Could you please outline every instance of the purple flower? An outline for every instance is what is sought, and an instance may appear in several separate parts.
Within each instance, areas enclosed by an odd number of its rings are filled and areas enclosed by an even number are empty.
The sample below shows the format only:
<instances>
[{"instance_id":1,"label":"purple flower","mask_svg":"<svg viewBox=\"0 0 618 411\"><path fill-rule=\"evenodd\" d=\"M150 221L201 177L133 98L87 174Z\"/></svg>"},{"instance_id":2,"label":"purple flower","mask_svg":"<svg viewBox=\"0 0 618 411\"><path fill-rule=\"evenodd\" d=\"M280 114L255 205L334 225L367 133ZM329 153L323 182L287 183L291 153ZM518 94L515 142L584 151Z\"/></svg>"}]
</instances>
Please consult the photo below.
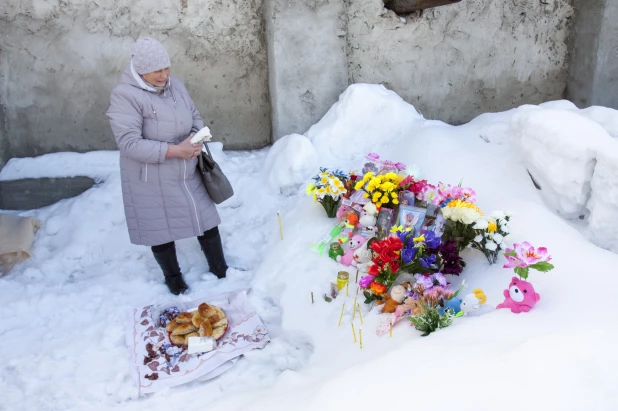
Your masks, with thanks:
<instances>
[{"instance_id":1,"label":"purple flower","mask_svg":"<svg viewBox=\"0 0 618 411\"><path fill-rule=\"evenodd\" d=\"M442 273L437 273L433 275L434 280L438 282L439 285L445 288L446 288L448 284L446 279Z\"/></svg>"},{"instance_id":2,"label":"purple flower","mask_svg":"<svg viewBox=\"0 0 618 411\"><path fill-rule=\"evenodd\" d=\"M369 288L370 284L374 281L375 277L376 276L367 275L369 276L362 277L359 282L359 286L363 288Z\"/></svg>"},{"instance_id":3,"label":"purple flower","mask_svg":"<svg viewBox=\"0 0 618 411\"><path fill-rule=\"evenodd\" d=\"M377 160L381 157L376 153L369 153L366 157L367 159L376 160Z\"/></svg>"},{"instance_id":4,"label":"purple flower","mask_svg":"<svg viewBox=\"0 0 618 411\"><path fill-rule=\"evenodd\" d=\"M404 163L398 162L395 165L396 169L400 171L406 170L407 166Z\"/></svg>"},{"instance_id":5,"label":"purple flower","mask_svg":"<svg viewBox=\"0 0 618 411\"><path fill-rule=\"evenodd\" d=\"M429 290L433 287L433 283L432 279L428 276L421 274L416 274L413 276L417 279L416 284L418 285L422 285L425 290Z\"/></svg>"},{"instance_id":6,"label":"purple flower","mask_svg":"<svg viewBox=\"0 0 618 411\"><path fill-rule=\"evenodd\" d=\"M407 237L413 234L412 232L402 231L397 231L397 235L406 248L408 245L409 244L413 244L413 241L410 241L407 245L406 241L406 237Z\"/></svg>"},{"instance_id":7,"label":"purple flower","mask_svg":"<svg viewBox=\"0 0 618 411\"><path fill-rule=\"evenodd\" d=\"M418 250L418 249L412 246L413 247L407 247L401 251L402 260L405 265L410 264L414 259Z\"/></svg>"},{"instance_id":8,"label":"purple flower","mask_svg":"<svg viewBox=\"0 0 618 411\"><path fill-rule=\"evenodd\" d=\"M424 258L422 258L420 259L421 265L426 268L431 268L434 263L435 263L436 259L436 255L435 254Z\"/></svg>"},{"instance_id":9,"label":"purple flower","mask_svg":"<svg viewBox=\"0 0 618 411\"><path fill-rule=\"evenodd\" d=\"M425 233L425 245L430 249L436 249L440 246L441 242L441 241L440 237L436 237L435 233L432 231L430 231Z\"/></svg>"},{"instance_id":10,"label":"purple flower","mask_svg":"<svg viewBox=\"0 0 618 411\"><path fill-rule=\"evenodd\" d=\"M443 265L441 271L444 274L459 275L462 271L465 264L464 260L459 256L459 252L457 247L457 243L453 241L448 242L444 243L440 246L440 252L442 259Z\"/></svg>"}]
</instances>

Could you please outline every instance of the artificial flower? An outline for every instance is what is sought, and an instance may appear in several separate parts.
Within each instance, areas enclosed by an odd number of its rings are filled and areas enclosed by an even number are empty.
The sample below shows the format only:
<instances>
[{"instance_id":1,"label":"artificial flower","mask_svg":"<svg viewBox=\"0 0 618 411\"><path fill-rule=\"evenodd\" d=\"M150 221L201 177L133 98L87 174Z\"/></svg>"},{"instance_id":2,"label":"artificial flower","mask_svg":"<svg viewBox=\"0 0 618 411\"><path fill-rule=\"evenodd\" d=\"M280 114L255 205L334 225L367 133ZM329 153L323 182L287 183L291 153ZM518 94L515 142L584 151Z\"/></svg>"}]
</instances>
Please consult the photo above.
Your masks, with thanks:
<instances>
[{"instance_id":1,"label":"artificial flower","mask_svg":"<svg viewBox=\"0 0 618 411\"><path fill-rule=\"evenodd\" d=\"M368 288L374 280L375 278L376 277L372 275L368 275L363 277L359 280L359 286L363 288Z\"/></svg>"},{"instance_id":2,"label":"artificial flower","mask_svg":"<svg viewBox=\"0 0 618 411\"><path fill-rule=\"evenodd\" d=\"M401 253L402 260L405 265L410 264L414 259L418 250L418 248L414 247L408 247L404 249L403 249Z\"/></svg>"},{"instance_id":3,"label":"artificial flower","mask_svg":"<svg viewBox=\"0 0 618 411\"><path fill-rule=\"evenodd\" d=\"M421 258L420 261L421 265L426 268L432 268L433 264L435 264L436 260L436 255L434 254L427 257Z\"/></svg>"},{"instance_id":4,"label":"artificial flower","mask_svg":"<svg viewBox=\"0 0 618 411\"><path fill-rule=\"evenodd\" d=\"M441 238L436 236L434 232L433 231L429 231L424 235L425 239L425 244L427 248L431 249L435 249L439 247L441 243Z\"/></svg>"},{"instance_id":5,"label":"artificial flower","mask_svg":"<svg viewBox=\"0 0 618 411\"><path fill-rule=\"evenodd\" d=\"M487 241L485 244L485 248L491 251L495 251L498 247L496 243L493 241Z\"/></svg>"},{"instance_id":6,"label":"artificial flower","mask_svg":"<svg viewBox=\"0 0 618 411\"><path fill-rule=\"evenodd\" d=\"M522 243L513 245L513 249L507 248L505 251L505 256L507 260L507 264L504 265L504 268L516 268L514 267L526 268L540 262L548 262L552 259L548 254L547 248L543 247L536 248L526 241Z\"/></svg>"},{"instance_id":7,"label":"artificial flower","mask_svg":"<svg viewBox=\"0 0 618 411\"><path fill-rule=\"evenodd\" d=\"M504 238L504 236L498 233L494 233L496 234L493 234L493 239L497 244L501 244L503 242Z\"/></svg>"},{"instance_id":8,"label":"artificial flower","mask_svg":"<svg viewBox=\"0 0 618 411\"><path fill-rule=\"evenodd\" d=\"M374 294L378 295L382 295L387 289L387 287L381 284L374 281L370 285L370 289Z\"/></svg>"}]
</instances>

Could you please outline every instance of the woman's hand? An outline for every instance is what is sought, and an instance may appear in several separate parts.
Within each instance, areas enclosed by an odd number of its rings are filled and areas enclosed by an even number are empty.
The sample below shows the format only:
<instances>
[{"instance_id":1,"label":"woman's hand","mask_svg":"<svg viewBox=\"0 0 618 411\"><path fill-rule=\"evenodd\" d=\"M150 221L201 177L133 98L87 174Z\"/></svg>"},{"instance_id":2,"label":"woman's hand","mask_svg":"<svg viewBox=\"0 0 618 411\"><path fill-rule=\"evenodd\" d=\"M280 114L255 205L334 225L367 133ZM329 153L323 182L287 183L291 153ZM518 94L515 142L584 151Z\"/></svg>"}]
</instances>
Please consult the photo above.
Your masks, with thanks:
<instances>
[{"instance_id":1,"label":"woman's hand","mask_svg":"<svg viewBox=\"0 0 618 411\"><path fill-rule=\"evenodd\" d=\"M186 159L191 159L196 157L200 154L202 147L202 143L195 144L191 144L190 141L193 135L194 134L190 134L187 138L177 145L169 145L167 155L166 153L166 158L172 158L174 157Z\"/></svg>"}]
</instances>

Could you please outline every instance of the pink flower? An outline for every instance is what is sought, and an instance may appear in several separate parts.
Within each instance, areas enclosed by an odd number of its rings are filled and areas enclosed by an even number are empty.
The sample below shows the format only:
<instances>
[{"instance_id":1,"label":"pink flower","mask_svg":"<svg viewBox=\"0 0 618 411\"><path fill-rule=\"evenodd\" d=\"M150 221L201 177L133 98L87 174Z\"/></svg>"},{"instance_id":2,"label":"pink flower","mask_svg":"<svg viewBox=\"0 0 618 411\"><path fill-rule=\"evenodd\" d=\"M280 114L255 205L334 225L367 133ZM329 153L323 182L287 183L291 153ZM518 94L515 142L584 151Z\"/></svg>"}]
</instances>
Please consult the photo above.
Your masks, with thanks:
<instances>
[{"instance_id":1,"label":"pink flower","mask_svg":"<svg viewBox=\"0 0 618 411\"><path fill-rule=\"evenodd\" d=\"M367 159L372 160L379 160L380 156L376 153L369 153L366 157Z\"/></svg>"},{"instance_id":2,"label":"pink flower","mask_svg":"<svg viewBox=\"0 0 618 411\"><path fill-rule=\"evenodd\" d=\"M526 241L521 244L514 244L513 249L507 248L505 251L505 257L508 263L504 265L504 268L513 268L518 267L523 269L540 262L547 262L551 260L551 256L548 255L547 248L543 247L536 248Z\"/></svg>"}]
</instances>

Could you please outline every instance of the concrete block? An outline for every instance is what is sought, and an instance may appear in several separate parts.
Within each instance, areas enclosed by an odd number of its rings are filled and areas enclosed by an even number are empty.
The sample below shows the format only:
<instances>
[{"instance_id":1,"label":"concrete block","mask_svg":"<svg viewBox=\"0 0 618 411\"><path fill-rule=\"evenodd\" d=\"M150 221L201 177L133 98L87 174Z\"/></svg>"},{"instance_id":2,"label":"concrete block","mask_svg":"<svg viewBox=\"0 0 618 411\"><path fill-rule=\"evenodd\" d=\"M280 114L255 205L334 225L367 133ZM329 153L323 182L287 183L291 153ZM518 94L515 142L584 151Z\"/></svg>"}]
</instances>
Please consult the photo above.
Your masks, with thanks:
<instances>
[{"instance_id":1,"label":"concrete block","mask_svg":"<svg viewBox=\"0 0 618 411\"><path fill-rule=\"evenodd\" d=\"M61 200L74 197L81 194L92 187L96 183L93 179L86 177L74 177L70 178L49 178L27 179L0 181L0 210L28 210L42 208L53 204Z\"/></svg>"}]
</instances>

